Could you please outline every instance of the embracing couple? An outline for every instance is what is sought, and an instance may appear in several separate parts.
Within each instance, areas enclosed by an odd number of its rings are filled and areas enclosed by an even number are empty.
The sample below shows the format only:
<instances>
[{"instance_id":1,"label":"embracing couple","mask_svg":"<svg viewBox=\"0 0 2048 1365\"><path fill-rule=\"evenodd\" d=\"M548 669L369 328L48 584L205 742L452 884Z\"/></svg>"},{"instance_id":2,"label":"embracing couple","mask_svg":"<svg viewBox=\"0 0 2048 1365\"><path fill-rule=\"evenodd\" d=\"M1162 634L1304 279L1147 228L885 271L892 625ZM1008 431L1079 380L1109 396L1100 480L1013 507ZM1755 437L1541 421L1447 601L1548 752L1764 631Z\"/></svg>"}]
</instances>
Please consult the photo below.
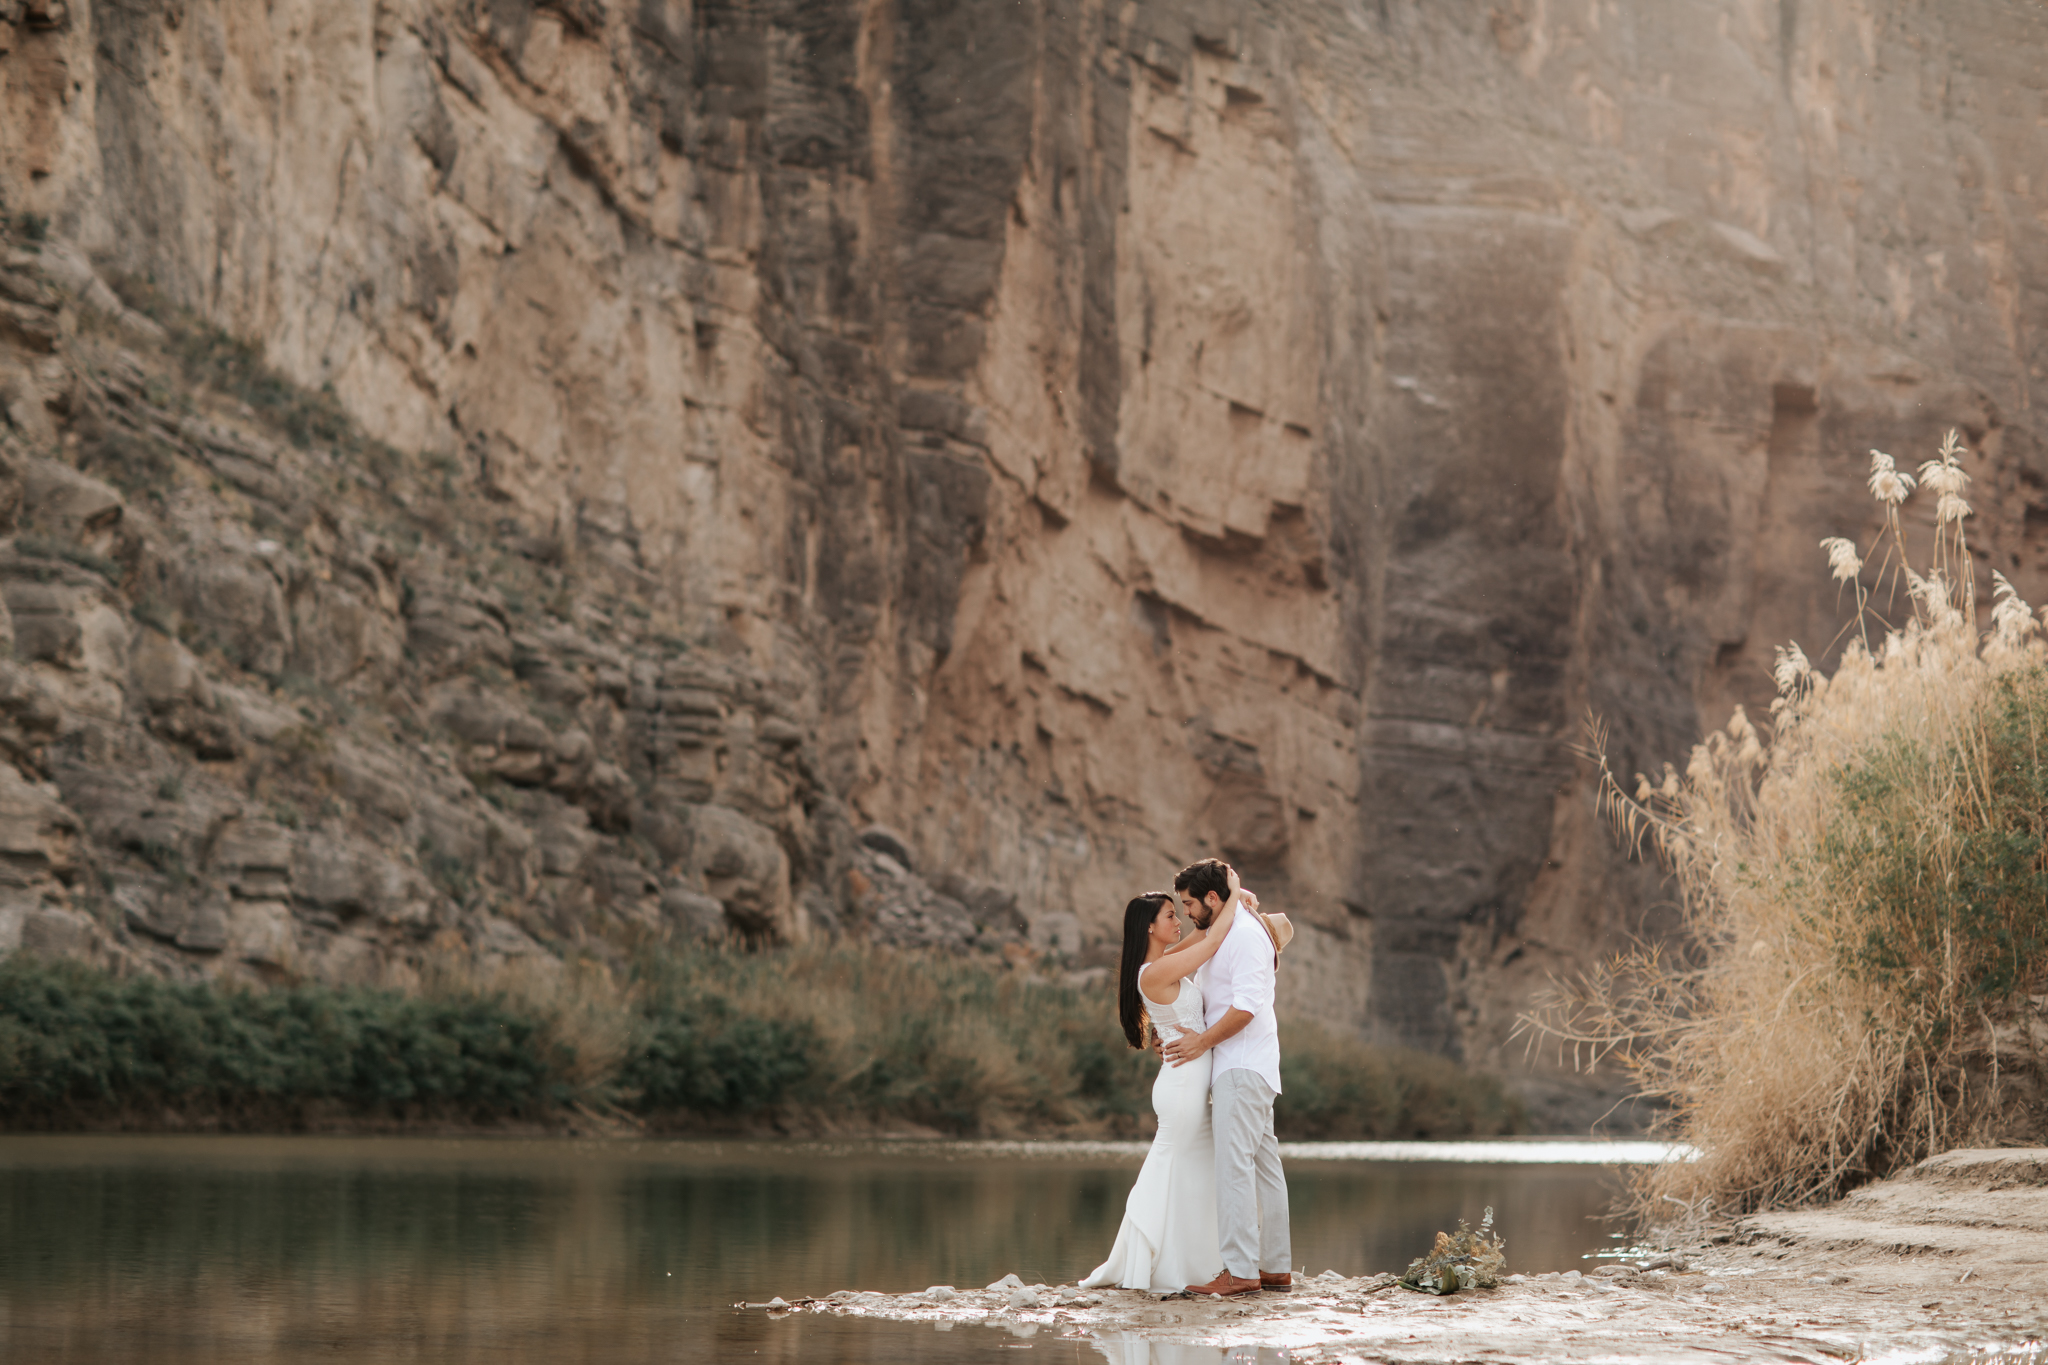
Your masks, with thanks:
<instances>
[{"instance_id":1,"label":"embracing couple","mask_svg":"<svg viewBox=\"0 0 2048 1365\"><path fill-rule=\"evenodd\" d=\"M1288 1197L1273 1128L1273 1106L1281 1087L1275 1000L1276 956L1294 932L1283 915L1264 916L1229 864L1209 858L1183 869L1173 886L1196 931L1183 935L1172 894L1146 893L1127 904L1118 984L1120 1021L1134 1049L1157 1045L1164 1060L1151 1093L1158 1126L1109 1258L1080 1284L1223 1296L1292 1289Z\"/></svg>"}]
</instances>

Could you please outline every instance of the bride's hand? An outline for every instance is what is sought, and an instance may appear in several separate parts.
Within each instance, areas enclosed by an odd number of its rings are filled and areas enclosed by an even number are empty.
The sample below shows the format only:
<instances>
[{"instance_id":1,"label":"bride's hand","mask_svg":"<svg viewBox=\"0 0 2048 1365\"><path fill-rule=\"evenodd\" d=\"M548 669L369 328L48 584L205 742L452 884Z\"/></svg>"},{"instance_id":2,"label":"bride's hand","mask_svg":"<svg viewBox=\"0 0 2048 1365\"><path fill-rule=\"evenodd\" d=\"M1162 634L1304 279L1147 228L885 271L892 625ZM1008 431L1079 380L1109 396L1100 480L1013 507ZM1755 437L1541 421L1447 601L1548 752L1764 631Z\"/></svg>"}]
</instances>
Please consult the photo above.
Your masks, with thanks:
<instances>
[{"instance_id":1,"label":"bride's hand","mask_svg":"<svg viewBox=\"0 0 2048 1365\"><path fill-rule=\"evenodd\" d=\"M1241 881L1238 871L1232 866L1226 865L1227 875L1227 881L1230 897L1235 897L1241 889Z\"/></svg>"}]
</instances>

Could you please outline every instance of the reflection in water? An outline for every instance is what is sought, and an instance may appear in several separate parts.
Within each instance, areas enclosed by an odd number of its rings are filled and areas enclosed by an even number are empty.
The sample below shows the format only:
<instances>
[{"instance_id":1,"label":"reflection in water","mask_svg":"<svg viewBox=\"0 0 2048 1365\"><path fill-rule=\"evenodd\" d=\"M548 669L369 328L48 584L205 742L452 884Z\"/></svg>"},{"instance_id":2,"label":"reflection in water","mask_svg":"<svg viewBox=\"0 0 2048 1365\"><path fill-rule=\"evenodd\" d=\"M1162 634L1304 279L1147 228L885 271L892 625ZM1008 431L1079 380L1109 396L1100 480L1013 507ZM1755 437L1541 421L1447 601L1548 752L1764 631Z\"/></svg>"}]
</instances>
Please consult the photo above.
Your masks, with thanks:
<instances>
[{"instance_id":1,"label":"reflection in water","mask_svg":"<svg viewBox=\"0 0 2048 1365\"><path fill-rule=\"evenodd\" d=\"M1283 1157L1290 1161L1315 1160L1460 1162L1490 1164L1589 1164L1593 1165L1650 1164L1692 1160L1698 1153L1687 1144L1648 1140L1493 1139L1489 1140L1411 1141L1302 1142L1281 1144Z\"/></svg>"},{"instance_id":2,"label":"reflection in water","mask_svg":"<svg viewBox=\"0 0 2048 1365\"><path fill-rule=\"evenodd\" d=\"M0 1353L10 1361L695 1360L951 1360L993 1349L1006 1335L803 1315L782 1322L730 1310L735 1300L986 1283L1012 1270L1028 1281L1068 1282L1096 1263L1112 1239L1137 1160L1122 1154L1051 1160L969 1153L956 1148L475 1140L0 1137ZM1567 1269L1600 1240L1611 1178L1595 1167L1301 1161L1290 1167L1298 1268L1356 1273L1402 1266L1441 1228L1495 1204L1515 1270ZM1034 1340L1035 1360L1096 1360L1096 1346L1047 1334ZM1180 1362L1142 1344L1104 1342L1113 1361ZM1216 1365L1210 1348L1185 1358Z\"/></svg>"}]
</instances>

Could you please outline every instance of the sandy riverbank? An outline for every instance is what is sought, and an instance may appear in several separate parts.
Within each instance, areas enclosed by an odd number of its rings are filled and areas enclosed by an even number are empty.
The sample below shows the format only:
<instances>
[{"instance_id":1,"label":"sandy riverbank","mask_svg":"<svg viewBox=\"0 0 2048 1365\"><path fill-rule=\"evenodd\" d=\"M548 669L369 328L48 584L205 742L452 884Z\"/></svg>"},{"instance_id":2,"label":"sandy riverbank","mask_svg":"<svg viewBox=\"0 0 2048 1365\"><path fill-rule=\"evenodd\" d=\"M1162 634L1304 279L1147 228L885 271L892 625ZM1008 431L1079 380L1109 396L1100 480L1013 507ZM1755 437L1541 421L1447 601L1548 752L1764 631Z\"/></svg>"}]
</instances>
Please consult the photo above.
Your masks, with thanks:
<instances>
[{"instance_id":1,"label":"sandy riverbank","mask_svg":"<svg viewBox=\"0 0 2048 1365\"><path fill-rule=\"evenodd\" d=\"M1301 1362L1542 1361L1942 1361L2039 1340L2048 1329L2048 1149L1950 1152L1821 1210L1752 1217L1700 1241L1574 1273L1516 1277L1499 1288L1438 1298L1400 1289L1387 1276L1302 1278L1294 1293L1225 1301L1165 1298L1135 1291L1077 1291L1072 1285L894 1295L851 1291L768 1311L1000 1326L1021 1337L1092 1338L1109 1359L1125 1359L1139 1342L1285 1347Z\"/></svg>"}]
</instances>

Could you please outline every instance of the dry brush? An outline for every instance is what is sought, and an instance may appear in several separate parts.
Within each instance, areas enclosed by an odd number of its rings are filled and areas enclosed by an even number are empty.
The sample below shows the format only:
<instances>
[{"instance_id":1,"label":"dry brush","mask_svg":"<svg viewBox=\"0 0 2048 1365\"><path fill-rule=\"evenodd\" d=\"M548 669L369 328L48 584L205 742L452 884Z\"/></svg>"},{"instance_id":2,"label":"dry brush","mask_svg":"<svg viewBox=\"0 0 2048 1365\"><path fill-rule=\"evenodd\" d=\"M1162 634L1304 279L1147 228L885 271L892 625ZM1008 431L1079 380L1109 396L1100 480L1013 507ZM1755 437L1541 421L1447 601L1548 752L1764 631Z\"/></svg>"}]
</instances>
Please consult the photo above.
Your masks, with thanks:
<instances>
[{"instance_id":1,"label":"dry brush","mask_svg":"<svg viewBox=\"0 0 2048 1365\"><path fill-rule=\"evenodd\" d=\"M1693 749L1686 767L1623 786L1594 737L1605 805L1628 840L1653 846L1674 873L1689 933L1684 943L1623 952L1577 982L1558 985L1522 1028L1575 1053L1582 1066L1618 1062L1631 1070L1643 1095L1666 1104L1666 1127L1698 1150L1698 1159L1646 1169L1635 1186L1639 1213L1666 1220L1678 1209L1706 1217L1825 1199L1942 1149L2040 1132L2048 958L2048 678L2040 622L1996 572L1988 631L1980 634L1961 447L1953 433L1916 478L1873 450L1870 489L1885 511L1885 528L1867 551L1840 537L1821 542L1835 577L1855 598L1849 643L1833 675L1817 672L1796 643L1779 650L1772 718L1761 727L1741 712ZM1917 489L1936 500L1934 545L1921 573L1909 559L1899 508ZM1906 606L1896 626L1882 617L1879 602Z\"/></svg>"}]
</instances>

